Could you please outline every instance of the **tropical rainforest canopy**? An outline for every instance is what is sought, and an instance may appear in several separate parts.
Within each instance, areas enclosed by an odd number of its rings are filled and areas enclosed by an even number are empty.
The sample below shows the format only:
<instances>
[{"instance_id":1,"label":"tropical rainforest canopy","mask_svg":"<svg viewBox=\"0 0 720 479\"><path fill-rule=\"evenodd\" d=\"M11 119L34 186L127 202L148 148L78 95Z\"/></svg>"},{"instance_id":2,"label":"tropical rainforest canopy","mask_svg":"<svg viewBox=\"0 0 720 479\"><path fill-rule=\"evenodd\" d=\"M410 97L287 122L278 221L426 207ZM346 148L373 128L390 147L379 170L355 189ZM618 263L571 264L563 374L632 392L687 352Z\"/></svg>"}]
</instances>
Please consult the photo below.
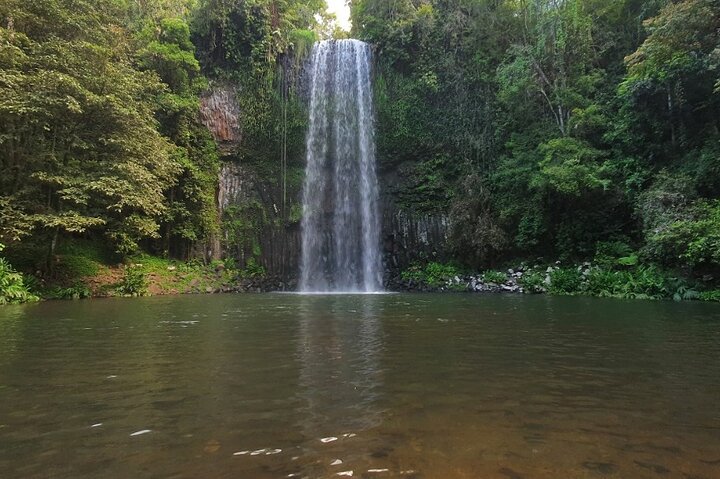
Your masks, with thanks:
<instances>
[{"instance_id":1,"label":"tropical rainforest canopy","mask_svg":"<svg viewBox=\"0 0 720 479\"><path fill-rule=\"evenodd\" d=\"M688 277L720 275L720 2L713 0L351 0L353 32L342 32L327 15L323 0L1 0L0 7L0 240L9 256L30 244L43 248L46 268L50 268L57 243L69 238L90 238L125 256L141 251L186 258L197 254L223 226L215 201L221 158L217 145L198 115L200 97L214 81L237 84L243 160L267 167L266 174L290 181L302 171L306 114L298 86L303 61L316 39L349 36L370 42L376 51L375 86L379 171L396 171L404 181L388 186L400 205L412 211L449 215L451 247L456 259L467 267L481 268L521 259L582 261L604 254L680 272Z\"/></svg>"}]
</instances>

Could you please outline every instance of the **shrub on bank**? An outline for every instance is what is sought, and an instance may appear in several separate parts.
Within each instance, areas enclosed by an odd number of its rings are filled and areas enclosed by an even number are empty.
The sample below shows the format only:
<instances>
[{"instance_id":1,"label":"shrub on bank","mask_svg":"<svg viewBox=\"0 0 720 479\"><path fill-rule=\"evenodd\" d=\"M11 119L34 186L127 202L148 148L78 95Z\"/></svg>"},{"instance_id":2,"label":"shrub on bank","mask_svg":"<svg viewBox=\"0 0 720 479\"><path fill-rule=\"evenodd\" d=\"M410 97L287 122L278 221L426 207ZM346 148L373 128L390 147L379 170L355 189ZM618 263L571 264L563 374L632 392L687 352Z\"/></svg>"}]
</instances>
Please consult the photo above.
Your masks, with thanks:
<instances>
[{"instance_id":1,"label":"shrub on bank","mask_svg":"<svg viewBox=\"0 0 720 479\"><path fill-rule=\"evenodd\" d=\"M523 291L528 294L539 294L547 292L545 280L545 276L541 272L531 270L524 273L519 280L519 284L523 287Z\"/></svg>"},{"instance_id":2,"label":"shrub on bank","mask_svg":"<svg viewBox=\"0 0 720 479\"><path fill-rule=\"evenodd\" d=\"M135 265L126 267L124 276L122 280L115 289L119 294L125 296L145 296L148 292L148 282L146 274L141 267Z\"/></svg>"},{"instance_id":3,"label":"shrub on bank","mask_svg":"<svg viewBox=\"0 0 720 479\"><path fill-rule=\"evenodd\" d=\"M583 278L577 268L559 268L551 271L549 274L550 281L548 287L548 292L557 295L568 295L580 293L582 289Z\"/></svg>"},{"instance_id":4,"label":"shrub on bank","mask_svg":"<svg viewBox=\"0 0 720 479\"><path fill-rule=\"evenodd\" d=\"M686 280L675 277L653 265L647 266L643 265L623 270L616 270L606 267L587 264L576 268L550 268L545 281L548 293L563 295L583 295L599 297L608 297L628 299L662 299L687 300L702 299L701 295L693 285ZM523 279L523 287L527 285L531 273L527 273Z\"/></svg>"},{"instance_id":5,"label":"shrub on bank","mask_svg":"<svg viewBox=\"0 0 720 479\"><path fill-rule=\"evenodd\" d=\"M406 270L402 272L401 276L404 281L411 281L420 284L424 284L434 288L444 286L453 281L455 277L460 276L461 272L459 268L453 265L434 262L430 262L423 266L419 263L415 263Z\"/></svg>"},{"instance_id":6,"label":"shrub on bank","mask_svg":"<svg viewBox=\"0 0 720 479\"><path fill-rule=\"evenodd\" d=\"M245 268L238 273L240 277L245 279L252 278L264 278L267 274L265 267L258 263L255 258L251 257L247 262Z\"/></svg>"},{"instance_id":7,"label":"shrub on bank","mask_svg":"<svg viewBox=\"0 0 720 479\"><path fill-rule=\"evenodd\" d=\"M716 302L720 302L720 290L712 290L708 291L700 292L698 296L698 299L703 301Z\"/></svg>"},{"instance_id":8,"label":"shrub on bank","mask_svg":"<svg viewBox=\"0 0 720 479\"><path fill-rule=\"evenodd\" d=\"M24 282L24 278L22 274L15 271L14 269L5 258L0 257L0 305L15 304L37 301L40 298L32 294ZM0 251L4 250L4 246L0 244Z\"/></svg>"},{"instance_id":9,"label":"shrub on bank","mask_svg":"<svg viewBox=\"0 0 720 479\"><path fill-rule=\"evenodd\" d=\"M90 298L92 295L92 291L84 284L80 282L68 287L61 287L57 286L50 289L44 293L44 297L48 299L76 300Z\"/></svg>"},{"instance_id":10,"label":"shrub on bank","mask_svg":"<svg viewBox=\"0 0 720 479\"><path fill-rule=\"evenodd\" d=\"M673 297L666 284L669 278L655 266L641 266L629 272L624 275L624 281L620 289L621 293L621 297L627 298L648 299L660 299Z\"/></svg>"},{"instance_id":11,"label":"shrub on bank","mask_svg":"<svg viewBox=\"0 0 720 479\"><path fill-rule=\"evenodd\" d=\"M600 297L615 297L619 295L625 280L621 272L604 269L599 267L590 268L589 272L586 276L586 282L584 286L584 292L589 295Z\"/></svg>"},{"instance_id":12,"label":"shrub on bank","mask_svg":"<svg viewBox=\"0 0 720 479\"><path fill-rule=\"evenodd\" d=\"M507 275L503 272L497 271L490 271L483 272L482 278L484 282L489 283L497 284L501 284L505 283L507 279Z\"/></svg>"}]
</instances>

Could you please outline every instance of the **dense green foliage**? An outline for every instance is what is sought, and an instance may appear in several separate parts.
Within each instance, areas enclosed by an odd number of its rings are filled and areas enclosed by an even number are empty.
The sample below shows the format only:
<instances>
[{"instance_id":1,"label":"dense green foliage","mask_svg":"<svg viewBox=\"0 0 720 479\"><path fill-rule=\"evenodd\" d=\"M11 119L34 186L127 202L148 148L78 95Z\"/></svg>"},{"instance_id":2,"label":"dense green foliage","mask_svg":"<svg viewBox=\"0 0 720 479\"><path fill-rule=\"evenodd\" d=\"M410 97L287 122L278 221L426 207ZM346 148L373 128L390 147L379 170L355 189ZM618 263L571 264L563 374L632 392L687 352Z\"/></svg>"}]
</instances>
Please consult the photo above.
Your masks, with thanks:
<instances>
[{"instance_id":1,"label":"dense green foliage","mask_svg":"<svg viewBox=\"0 0 720 479\"><path fill-rule=\"evenodd\" d=\"M30 292L24 281L23 275L15 271L5 258L0 257L0 305L11 304L16 304L34 301L38 299L35 295ZM0 253L4 249L4 245L0 244Z\"/></svg>"},{"instance_id":2,"label":"dense green foliage","mask_svg":"<svg viewBox=\"0 0 720 479\"><path fill-rule=\"evenodd\" d=\"M522 280L527 291L625 297L715 298L720 265L720 4L715 0L350 0L355 36L373 43L376 49L375 88L380 173L391 179L386 192L401 208L420 214L437 214L449 218L448 241L458 265L415 263L401 276L406 280L442 285L468 268L477 271L521 260L534 264L591 262L592 267L529 271ZM216 257L219 243L246 277L263 276L261 234L288 235L299 223L306 113L300 89L303 62L316 38L344 35L327 16L323 0L4 0L0 7L0 239L17 269L60 284L55 297L84 297L88 287L76 282L142 252L180 260ZM199 118L200 101L209 86L232 85L237 97L241 139L232 151L221 150ZM224 163L242 164L249 181L264 185L220 213L217 203L218 173ZM27 289L21 277L2 259L2 280L6 301ZM148 285L130 268L118 289L124 294L142 294ZM503 273L487 272L487 282L501 282ZM92 244L94 249L72 250L75 244Z\"/></svg>"},{"instance_id":3,"label":"dense green foliage","mask_svg":"<svg viewBox=\"0 0 720 479\"><path fill-rule=\"evenodd\" d=\"M49 299L76 300L89 298L92 296L92 292L87 286L80 282L73 285L65 287L55 286L43 293L43 296Z\"/></svg>"},{"instance_id":4,"label":"dense green foliage","mask_svg":"<svg viewBox=\"0 0 720 479\"><path fill-rule=\"evenodd\" d=\"M228 1L224 0L68 0L30 1L10 0L0 3L0 229L0 237L8 246L11 257L32 258L24 267L49 277L65 276L52 270L74 260L58 252L59 246L79 238L101 240L113 251L126 256L143 250L167 257L184 258L207 255L208 246L220 233L221 221L215 199L221 158L209 132L199 121L200 96L209 88L207 76L240 84L243 140L241 155L228 161L249 160L261 166L264 177L281 177L284 187L297 180L288 159L300 159L305 116L293 90L300 63L314 41L320 13L324 15L324 1L283 0ZM282 213L289 217L292 208L285 192Z\"/></svg>"},{"instance_id":5,"label":"dense green foliage","mask_svg":"<svg viewBox=\"0 0 720 479\"><path fill-rule=\"evenodd\" d=\"M143 296L147 294L148 286L148 281L146 275L141 266L130 265L125 268L124 276L116 288L116 290L120 295L127 296Z\"/></svg>"},{"instance_id":6,"label":"dense green foliage","mask_svg":"<svg viewBox=\"0 0 720 479\"><path fill-rule=\"evenodd\" d=\"M3 239L10 243L31 233L50 243L51 254L60 234L76 234L100 228L119 250L126 251L136 247L138 239L157 235L160 217L167 211L163 192L174 184L179 169L171 144L159 134L153 114L153 101L165 89L154 74L138 70L133 63L130 38L120 25L122 12L116 1L76 2L54 0L25 2L9 1L2 4L0 14L7 26L1 29L0 78L0 106L3 173L0 186L4 206Z\"/></svg>"},{"instance_id":7,"label":"dense green foliage","mask_svg":"<svg viewBox=\"0 0 720 479\"><path fill-rule=\"evenodd\" d=\"M377 95L381 168L401 170L405 179L395 190L404 208L449 213L452 225L450 240L458 258L477 268L517 258L579 260L590 259L602 242L622 241L637 251L636 261L699 275L720 275L718 206L720 155L720 4L713 0L562 0L448 0L352 0L355 34L378 45ZM578 279L571 273L557 273L556 290L575 290ZM654 288L641 289L639 295L656 296Z\"/></svg>"},{"instance_id":8,"label":"dense green foliage","mask_svg":"<svg viewBox=\"0 0 720 479\"><path fill-rule=\"evenodd\" d=\"M490 270L483 273L482 277L483 281L488 283L501 284L505 282L507 278L506 274L502 272Z\"/></svg>"},{"instance_id":9,"label":"dense green foliage","mask_svg":"<svg viewBox=\"0 0 720 479\"><path fill-rule=\"evenodd\" d=\"M203 0L193 14L194 40L205 71L216 80L224 80L241 86L238 92L238 101L241 112L240 127L243 137L239 158L256 164L261 163L268 178L279 172L286 180L289 160L300 161L303 157L306 116L295 89L303 61L317 38L315 31L319 25L315 15L325 9L324 0L251 0L245 1Z\"/></svg>"},{"instance_id":10,"label":"dense green foliage","mask_svg":"<svg viewBox=\"0 0 720 479\"><path fill-rule=\"evenodd\" d=\"M436 262L430 262L424 265L416 264L412 265L402 273L402 280L409 281L419 284L423 284L432 287L439 287L445 285L457 276L462 274L460 269L454 265L444 264Z\"/></svg>"},{"instance_id":11,"label":"dense green foliage","mask_svg":"<svg viewBox=\"0 0 720 479\"><path fill-rule=\"evenodd\" d=\"M195 49L190 37L189 25L180 18L163 18L159 20L148 19L137 37L142 47L138 53L141 68L157 73L167 88L157 97L155 109L161 133L175 145L174 158L180 169L176 182L166 192L167 209L162 218L163 232L163 242L160 252L182 257L188 255L187 249L195 242L203 240L217 232L219 222L215 204L215 193L219 164L216 147L208 131L198 120L198 97L207 86L207 81L200 75L200 65L194 54Z\"/></svg>"}]
</instances>

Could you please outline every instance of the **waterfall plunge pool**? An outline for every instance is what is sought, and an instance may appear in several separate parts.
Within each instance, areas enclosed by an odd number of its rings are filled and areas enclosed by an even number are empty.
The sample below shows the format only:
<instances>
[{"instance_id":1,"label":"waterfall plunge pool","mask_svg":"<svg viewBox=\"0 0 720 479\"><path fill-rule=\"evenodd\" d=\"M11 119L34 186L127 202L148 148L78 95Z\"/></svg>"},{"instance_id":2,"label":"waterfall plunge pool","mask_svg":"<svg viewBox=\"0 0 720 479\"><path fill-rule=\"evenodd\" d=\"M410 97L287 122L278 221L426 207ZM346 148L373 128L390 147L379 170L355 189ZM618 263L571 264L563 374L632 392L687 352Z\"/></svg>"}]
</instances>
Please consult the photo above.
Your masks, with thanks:
<instances>
[{"instance_id":1,"label":"waterfall plunge pool","mask_svg":"<svg viewBox=\"0 0 720 479\"><path fill-rule=\"evenodd\" d=\"M518 296L418 294L305 296L282 293L53 302L0 309L0 476L10 478L335 478L340 477L387 478L717 478L720 468L720 308L709 304Z\"/></svg>"},{"instance_id":2,"label":"waterfall plunge pool","mask_svg":"<svg viewBox=\"0 0 720 479\"><path fill-rule=\"evenodd\" d=\"M290 291L286 292L274 292L268 294L285 294L305 296L342 296L365 295L386 295L399 294L394 292L388 291L317 291L298 291L296 292Z\"/></svg>"}]
</instances>

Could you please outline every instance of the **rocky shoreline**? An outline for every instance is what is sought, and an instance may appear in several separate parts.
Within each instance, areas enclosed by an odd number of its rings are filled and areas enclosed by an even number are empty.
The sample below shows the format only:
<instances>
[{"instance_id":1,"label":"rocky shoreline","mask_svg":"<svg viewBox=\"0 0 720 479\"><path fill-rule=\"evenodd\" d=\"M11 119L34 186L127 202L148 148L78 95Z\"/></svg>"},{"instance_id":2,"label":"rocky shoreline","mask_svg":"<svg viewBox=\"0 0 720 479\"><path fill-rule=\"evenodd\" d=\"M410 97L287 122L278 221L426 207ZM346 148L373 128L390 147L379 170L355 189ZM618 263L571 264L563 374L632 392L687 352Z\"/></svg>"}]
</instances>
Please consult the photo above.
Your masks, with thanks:
<instances>
[{"instance_id":1,"label":"rocky shoreline","mask_svg":"<svg viewBox=\"0 0 720 479\"><path fill-rule=\"evenodd\" d=\"M401 292L459 292L482 293L524 293L525 289L521 283L521 279L524 273L521 268L507 270L505 281L500 281L496 280L492 281L486 279L483 274L479 274L456 275L439 284L429 284L425 282L405 279L398 275L392 278L386 285L388 290Z\"/></svg>"},{"instance_id":2,"label":"rocky shoreline","mask_svg":"<svg viewBox=\"0 0 720 479\"><path fill-rule=\"evenodd\" d=\"M464 293L576 295L633 299L659 299L720 301L720 292L682 283L652 267L610 268L588 262L564 265L556 262L549 265L540 263L532 266L521 264L513 268L480 272L461 271L457 267L438 264L431 264L420 268L412 267L403 271L385 271L384 291L402 293ZM297 292L299 288L297 277L288 278L280 275L246 274L217 265L213 268L170 265L162 268L148 260L148 264L135 264L130 267L119 266L87 281L82 285L61 290L64 294L40 296L45 299L76 299L92 297L127 296L156 296L186 294L209 294ZM125 284L132 279L132 269L145 268L134 289Z\"/></svg>"},{"instance_id":3,"label":"rocky shoreline","mask_svg":"<svg viewBox=\"0 0 720 479\"><path fill-rule=\"evenodd\" d=\"M392 292L458 292L481 293L526 293L526 288L521 284L521 280L528 268L521 266L506 271L504 281L488 281L482 273L457 275L444 281L440 284L431 285L421 281L407 280L402 278L400 273L387 273L388 280L384 284L386 290ZM268 277L249 278L243 279L236 284L223 286L211 292L216 293L252 293L275 292L294 292L298 290L298 280L294 278L282 278L278 276L266 276ZM533 293L543 292L534 289Z\"/></svg>"}]
</instances>

